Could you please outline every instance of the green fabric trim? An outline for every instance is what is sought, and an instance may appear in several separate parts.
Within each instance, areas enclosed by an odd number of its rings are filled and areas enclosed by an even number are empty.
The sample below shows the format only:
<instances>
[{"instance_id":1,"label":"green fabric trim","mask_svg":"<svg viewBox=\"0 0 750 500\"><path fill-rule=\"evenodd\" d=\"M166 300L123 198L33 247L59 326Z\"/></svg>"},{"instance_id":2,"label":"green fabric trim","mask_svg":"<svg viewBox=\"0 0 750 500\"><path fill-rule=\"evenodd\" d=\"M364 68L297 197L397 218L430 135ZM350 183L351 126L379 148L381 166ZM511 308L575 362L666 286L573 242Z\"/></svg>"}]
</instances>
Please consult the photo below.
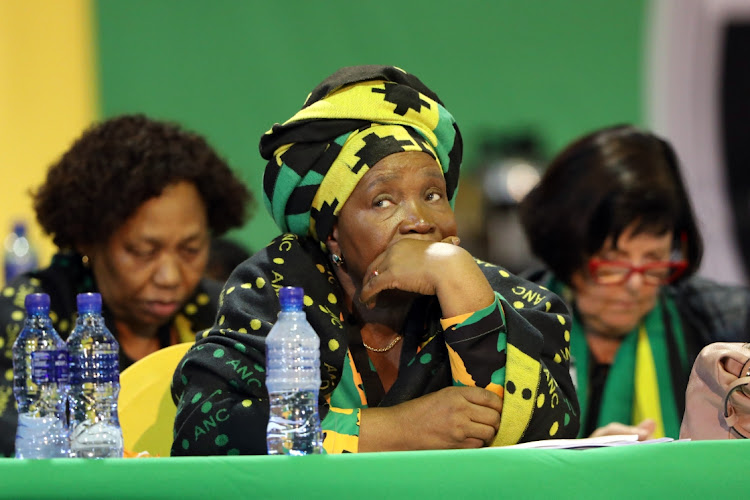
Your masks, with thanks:
<instances>
[{"instance_id":1,"label":"green fabric trim","mask_svg":"<svg viewBox=\"0 0 750 500\"><path fill-rule=\"evenodd\" d=\"M665 435L676 439L679 438L679 431L682 415L678 415L676 402L673 393L673 387L666 336L665 326L662 316L662 308L664 304L672 301L668 298L663 298L646 318L646 328L656 367L659 398ZM652 329L657 334L652 336Z\"/></svg>"},{"instance_id":2,"label":"green fabric trim","mask_svg":"<svg viewBox=\"0 0 750 500\"><path fill-rule=\"evenodd\" d=\"M344 435L359 436L359 426L357 423L358 412L355 407L350 415L333 411L329 411L327 415L321 423L321 431L332 431Z\"/></svg>"},{"instance_id":3,"label":"green fabric trim","mask_svg":"<svg viewBox=\"0 0 750 500\"><path fill-rule=\"evenodd\" d=\"M455 327L457 329L462 327L471 325L483 319L491 314L499 307L501 314L503 314L503 324L504 322L504 315L502 311L502 307L499 306L499 294L495 293L495 298L494 302L485 308L474 312L467 318L462 322L458 323Z\"/></svg>"},{"instance_id":4,"label":"green fabric trim","mask_svg":"<svg viewBox=\"0 0 750 500\"><path fill-rule=\"evenodd\" d=\"M354 382L354 378L350 360L348 356L344 359L340 382L331 394L330 405L337 408L367 408L367 405L362 405L359 391Z\"/></svg>"}]
</instances>

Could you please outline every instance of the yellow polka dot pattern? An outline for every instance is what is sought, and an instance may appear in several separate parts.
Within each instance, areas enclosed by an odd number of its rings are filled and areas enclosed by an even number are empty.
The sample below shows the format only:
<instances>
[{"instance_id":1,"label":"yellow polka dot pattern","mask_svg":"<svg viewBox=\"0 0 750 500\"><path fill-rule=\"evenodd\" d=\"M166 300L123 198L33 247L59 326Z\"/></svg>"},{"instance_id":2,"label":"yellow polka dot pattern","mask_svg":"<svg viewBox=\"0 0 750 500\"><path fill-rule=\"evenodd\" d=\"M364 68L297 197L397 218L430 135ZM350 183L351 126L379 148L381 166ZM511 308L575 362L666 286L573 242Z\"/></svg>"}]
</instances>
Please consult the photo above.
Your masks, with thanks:
<instances>
[{"instance_id":1,"label":"yellow polka dot pattern","mask_svg":"<svg viewBox=\"0 0 750 500\"><path fill-rule=\"evenodd\" d=\"M241 402L242 406L246 408L251 406L252 404L252 400L246 399Z\"/></svg>"},{"instance_id":2,"label":"yellow polka dot pattern","mask_svg":"<svg viewBox=\"0 0 750 500\"><path fill-rule=\"evenodd\" d=\"M337 302L336 296L332 293L331 292L328 296L328 299L329 303L334 304L338 303Z\"/></svg>"},{"instance_id":3,"label":"yellow polka dot pattern","mask_svg":"<svg viewBox=\"0 0 750 500\"><path fill-rule=\"evenodd\" d=\"M232 293L235 289L235 287L233 286L226 289L226 295L228 295Z\"/></svg>"},{"instance_id":4,"label":"yellow polka dot pattern","mask_svg":"<svg viewBox=\"0 0 750 500\"><path fill-rule=\"evenodd\" d=\"M513 303L513 307L517 309L520 309L524 307L524 303L521 301L516 301Z\"/></svg>"},{"instance_id":5,"label":"yellow polka dot pattern","mask_svg":"<svg viewBox=\"0 0 750 500\"><path fill-rule=\"evenodd\" d=\"M256 331L260 329L261 325L261 321L257 319L253 319L252 321L251 319L250 326L251 328Z\"/></svg>"},{"instance_id":6,"label":"yellow polka dot pattern","mask_svg":"<svg viewBox=\"0 0 750 500\"><path fill-rule=\"evenodd\" d=\"M537 408L542 408L542 405L543 407L545 401L545 397L544 393L540 393L538 397L537 398L537 403L536 401Z\"/></svg>"},{"instance_id":7,"label":"yellow polka dot pattern","mask_svg":"<svg viewBox=\"0 0 750 500\"><path fill-rule=\"evenodd\" d=\"M15 291L15 289L10 287L6 287L8 288L3 289L3 296L8 297L10 297L14 295Z\"/></svg>"},{"instance_id":8,"label":"yellow polka dot pattern","mask_svg":"<svg viewBox=\"0 0 750 500\"><path fill-rule=\"evenodd\" d=\"M551 436L555 436L557 433L559 428L559 424L556 420L552 425L549 431L549 435Z\"/></svg>"},{"instance_id":9,"label":"yellow polka dot pattern","mask_svg":"<svg viewBox=\"0 0 750 500\"><path fill-rule=\"evenodd\" d=\"M207 294L203 293L200 293L196 298L196 303L200 305L206 305L210 302L210 298Z\"/></svg>"},{"instance_id":10,"label":"yellow polka dot pattern","mask_svg":"<svg viewBox=\"0 0 750 500\"><path fill-rule=\"evenodd\" d=\"M245 283L241 285L241 288L246 289L250 289L252 288L252 284L249 283Z\"/></svg>"},{"instance_id":11,"label":"yellow polka dot pattern","mask_svg":"<svg viewBox=\"0 0 750 500\"><path fill-rule=\"evenodd\" d=\"M313 302L312 298L306 295L305 295L303 299L303 301L304 305L309 307L310 306L314 303Z\"/></svg>"},{"instance_id":12,"label":"yellow polka dot pattern","mask_svg":"<svg viewBox=\"0 0 750 500\"><path fill-rule=\"evenodd\" d=\"M266 283L264 279L260 277L256 279L256 287L258 288L262 288L264 287Z\"/></svg>"},{"instance_id":13,"label":"yellow polka dot pattern","mask_svg":"<svg viewBox=\"0 0 750 500\"><path fill-rule=\"evenodd\" d=\"M340 346L338 341L334 339L330 339L328 343L328 347L330 351L336 351Z\"/></svg>"},{"instance_id":14,"label":"yellow polka dot pattern","mask_svg":"<svg viewBox=\"0 0 750 500\"><path fill-rule=\"evenodd\" d=\"M558 313L557 318L561 325L565 325L566 323L565 317L559 314Z\"/></svg>"},{"instance_id":15,"label":"yellow polka dot pattern","mask_svg":"<svg viewBox=\"0 0 750 500\"><path fill-rule=\"evenodd\" d=\"M190 315L194 315L198 310L197 306L194 304L190 303L185 306L185 310L186 314Z\"/></svg>"},{"instance_id":16,"label":"yellow polka dot pattern","mask_svg":"<svg viewBox=\"0 0 750 500\"><path fill-rule=\"evenodd\" d=\"M511 275L507 272L503 270L500 270L499 273L502 277L507 278Z\"/></svg>"},{"instance_id":17,"label":"yellow polka dot pattern","mask_svg":"<svg viewBox=\"0 0 750 500\"><path fill-rule=\"evenodd\" d=\"M273 261L276 264L280 264L278 265L284 264L284 259L282 258L274 258Z\"/></svg>"}]
</instances>

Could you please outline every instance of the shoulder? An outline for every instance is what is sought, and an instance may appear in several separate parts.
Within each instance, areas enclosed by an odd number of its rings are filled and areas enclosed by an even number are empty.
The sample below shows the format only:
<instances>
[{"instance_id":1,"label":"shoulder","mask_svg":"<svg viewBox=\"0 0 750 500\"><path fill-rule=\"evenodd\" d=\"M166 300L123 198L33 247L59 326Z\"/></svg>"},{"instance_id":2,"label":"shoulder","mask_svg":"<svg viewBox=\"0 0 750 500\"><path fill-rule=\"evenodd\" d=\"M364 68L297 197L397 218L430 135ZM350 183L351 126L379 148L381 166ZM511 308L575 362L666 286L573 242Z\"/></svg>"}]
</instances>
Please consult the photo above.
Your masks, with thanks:
<instances>
[{"instance_id":1,"label":"shoulder","mask_svg":"<svg viewBox=\"0 0 750 500\"><path fill-rule=\"evenodd\" d=\"M90 276L90 272L81 265L79 256L77 260L74 254L56 254L50 266L21 275L4 287L0 299L0 325L6 332L10 328L22 324L25 313L24 303L26 295L33 293L47 293L50 297L50 316L57 331L65 338L69 332L72 326L76 309L76 297L78 293L86 291L95 291L93 287L93 281Z\"/></svg>"},{"instance_id":2,"label":"shoulder","mask_svg":"<svg viewBox=\"0 0 750 500\"><path fill-rule=\"evenodd\" d=\"M322 306L327 307L340 302L340 288L326 257L318 242L292 234L282 234L237 267L228 280L222 293L222 305L234 309L245 308L255 308L265 311L274 319L278 308L277 291L282 287L294 286L303 288L306 296L306 306L315 302L317 310Z\"/></svg>"},{"instance_id":3,"label":"shoulder","mask_svg":"<svg viewBox=\"0 0 750 500\"><path fill-rule=\"evenodd\" d=\"M664 287L664 294L673 299L683 319L689 322L710 337L710 341L742 339L746 341L748 319L750 315L750 288L743 286L722 284L696 275L674 285Z\"/></svg>"},{"instance_id":4,"label":"shoulder","mask_svg":"<svg viewBox=\"0 0 750 500\"><path fill-rule=\"evenodd\" d=\"M274 282L284 282L286 286L298 286L293 284L297 277L301 277L302 274L316 270L320 273L325 273L328 266L326 256L319 243L309 238L305 238L294 234L284 233L275 238L266 246L237 267L235 276L230 277L230 282L239 279L244 280L261 278L265 279L269 278Z\"/></svg>"},{"instance_id":5,"label":"shoulder","mask_svg":"<svg viewBox=\"0 0 750 500\"><path fill-rule=\"evenodd\" d=\"M550 307L555 306L555 312L559 309L567 314L567 308L560 306L557 302L562 302L561 298L555 293L543 285L546 281L535 282L515 274L500 266L475 259L495 292L513 306L519 308L536 308L542 306L548 311ZM548 306L548 302L553 304Z\"/></svg>"}]
</instances>

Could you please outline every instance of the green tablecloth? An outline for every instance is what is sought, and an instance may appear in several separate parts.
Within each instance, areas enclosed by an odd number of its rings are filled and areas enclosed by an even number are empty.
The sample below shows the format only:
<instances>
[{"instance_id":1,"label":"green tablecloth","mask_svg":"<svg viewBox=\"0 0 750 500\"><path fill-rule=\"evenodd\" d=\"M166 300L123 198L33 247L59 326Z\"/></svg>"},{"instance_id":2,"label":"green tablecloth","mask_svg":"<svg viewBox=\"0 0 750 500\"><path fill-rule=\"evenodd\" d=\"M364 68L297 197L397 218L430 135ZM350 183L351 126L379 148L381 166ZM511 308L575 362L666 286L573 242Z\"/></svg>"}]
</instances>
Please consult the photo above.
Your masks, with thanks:
<instances>
[{"instance_id":1,"label":"green tablecloth","mask_svg":"<svg viewBox=\"0 0 750 500\"><path fill-rule=\"evenodd\" d=\"M323 498L327 499L370 498L381 500L412 498L423 500L503 497L526 498L693 498L721 498L746 496L750 466L750 440L657 443L585 450L494 449L384 453L296 457L212 457L85 460L79 459L31 460L0 459L0 497L17 499L74 498L131 498L218 499L241 498Z\"/></svg>"}]
</instances>

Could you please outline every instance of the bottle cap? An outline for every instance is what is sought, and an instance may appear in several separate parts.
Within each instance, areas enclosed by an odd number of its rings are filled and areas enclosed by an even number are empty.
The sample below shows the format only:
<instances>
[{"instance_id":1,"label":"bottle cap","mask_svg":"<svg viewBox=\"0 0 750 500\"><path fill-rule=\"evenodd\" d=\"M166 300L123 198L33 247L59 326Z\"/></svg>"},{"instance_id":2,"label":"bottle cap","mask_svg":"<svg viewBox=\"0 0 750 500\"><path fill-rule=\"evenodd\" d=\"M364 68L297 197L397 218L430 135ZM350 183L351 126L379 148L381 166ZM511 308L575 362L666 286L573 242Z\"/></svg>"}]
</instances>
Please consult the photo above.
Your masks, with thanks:
<instances>
[{"instance_id":1,"label":"bottle cap","mask_svg":"<svg viewBox=\"0 0 750 500\"><path fill-rule=\"evenodd\" d=\"M282 311L302 311L304 293L302 287L282 287L279 292L279 298Z\"/></svg>"},{"instance_id":2,"label":"bottle cap","mask_svg":"<svg viewBox=\"0 0 750 500\"><path fill-rule=\"evenodd\" d=\"M77 308L79 314L88 313L100 313L102 304L101 295L98 293L82 293L77 295Z\"/></svg>"},{"instance_id":3,"label":"bottle cap","mask_svg":"<svg viewBox=\"0 0 750 500\"><path fill-rule=\"evenodd\" d=\"M13 226L13 231L17 236L18 237L24 237L26 234L26 224L22 221L16 221Z\"/></svg>"},{"instance_id":4,"label":"bottle cap","mask_svg":"<svg viewBox=\"0 0 750 500\"><path fill-rule=\"evenodd\" d=\"M25 306L27 313L42 312L48 312L50 307L50 298L48 294L44 293L32 293L25 296Z\"/></svg>"}]
</instances>

